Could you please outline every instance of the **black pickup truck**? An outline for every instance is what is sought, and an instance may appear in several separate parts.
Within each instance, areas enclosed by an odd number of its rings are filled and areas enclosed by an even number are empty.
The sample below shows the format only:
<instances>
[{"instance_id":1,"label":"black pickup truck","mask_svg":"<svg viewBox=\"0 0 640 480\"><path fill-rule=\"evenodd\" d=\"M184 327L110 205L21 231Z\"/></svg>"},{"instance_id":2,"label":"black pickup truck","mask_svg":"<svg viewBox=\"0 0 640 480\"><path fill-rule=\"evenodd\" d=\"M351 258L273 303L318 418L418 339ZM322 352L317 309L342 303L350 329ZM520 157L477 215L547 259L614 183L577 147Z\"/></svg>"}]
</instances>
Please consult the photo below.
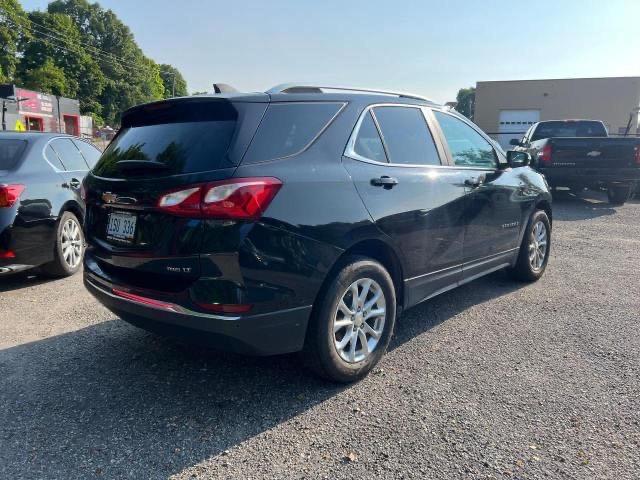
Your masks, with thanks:
<instances>
[{"instance_id":1,"label":"black pickup truck","mask_svg":"<svg viewBox=\"0 0 640 480\"><path fill-rule=\"evenodd\" d=\"M544 174L551 188L566 187L577 191L587 188L602 190L606 189L610 204L624 204L630 197L640 180L640 138L632 137L609 137L606 129L602 121L588 120L560 120L558 121L542 121L532 125L521 140L513 139L510 144L516 146L515 150L525 151L531 154L533 167Z\"/></svg>"}]
</instances>

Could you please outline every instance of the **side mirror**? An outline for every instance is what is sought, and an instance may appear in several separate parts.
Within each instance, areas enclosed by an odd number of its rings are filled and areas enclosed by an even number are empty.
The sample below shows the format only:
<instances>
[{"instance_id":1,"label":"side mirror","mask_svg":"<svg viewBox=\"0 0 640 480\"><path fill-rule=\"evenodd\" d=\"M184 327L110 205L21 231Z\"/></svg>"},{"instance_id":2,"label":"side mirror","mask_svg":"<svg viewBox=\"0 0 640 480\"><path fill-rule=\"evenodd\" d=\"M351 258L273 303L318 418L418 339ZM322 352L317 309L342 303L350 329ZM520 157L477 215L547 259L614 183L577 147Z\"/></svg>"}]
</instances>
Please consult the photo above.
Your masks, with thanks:
<instances>
[{"instance_id":1,"label":"side mirror","mask_svg":"<svg viewBox=\"0 0 640 480\"><path fill-rule=\"evenodd\" d=\"M512 146L520 146L521 144L520 140L516 139L511 139L509 143Z\"/></svg>"},{"instance_id":2,"label":"side mirror","mask_svg":"<svg viewBox=\"0 0 640 480\"><path fill-rule=\"evenodd\" d=\"M531 164L532 160L531 155L527 152L511 150L507 152L507 160L510 167L515 168L527 166Z\"/></svg>"}]
</instances>

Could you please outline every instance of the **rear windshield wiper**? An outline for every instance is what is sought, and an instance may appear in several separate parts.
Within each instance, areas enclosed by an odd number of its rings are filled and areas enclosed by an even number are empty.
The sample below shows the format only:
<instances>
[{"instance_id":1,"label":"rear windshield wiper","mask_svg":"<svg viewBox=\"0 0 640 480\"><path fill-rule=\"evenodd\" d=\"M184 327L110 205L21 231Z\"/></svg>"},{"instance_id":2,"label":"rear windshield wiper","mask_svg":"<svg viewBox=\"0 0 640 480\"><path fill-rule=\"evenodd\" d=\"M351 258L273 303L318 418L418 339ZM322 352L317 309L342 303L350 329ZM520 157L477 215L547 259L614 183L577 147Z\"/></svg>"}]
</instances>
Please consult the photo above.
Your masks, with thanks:
<instances>
[{"instance_id":1,"label":"rear windshield wiper","mask_svg":"<svg viewBox=\"0 0 640 480\"><path fill-rule=\"evenodd\" d=\"M145 160L123 160L116 162L116 166L119 170L123 171L134 170L151 170L155 171L166 170L170 168L169 166L163 163L155 161Z\"/></svg>"}]
</instances>

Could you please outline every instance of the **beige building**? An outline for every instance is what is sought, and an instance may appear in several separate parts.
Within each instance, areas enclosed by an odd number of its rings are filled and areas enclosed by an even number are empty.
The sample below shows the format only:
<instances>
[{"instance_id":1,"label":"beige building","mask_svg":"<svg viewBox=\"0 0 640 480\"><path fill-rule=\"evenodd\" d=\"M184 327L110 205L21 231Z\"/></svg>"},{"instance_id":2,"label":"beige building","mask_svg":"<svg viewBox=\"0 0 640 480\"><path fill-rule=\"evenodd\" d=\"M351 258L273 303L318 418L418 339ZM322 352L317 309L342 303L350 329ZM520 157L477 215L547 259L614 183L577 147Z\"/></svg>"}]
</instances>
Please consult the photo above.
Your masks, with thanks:
<instances>
[{"instance_id":1,"label":"beige building","mask_svg":"<svg viewBox=\"0 0 640 480\"><path fill-rule=\"evenodd\" d=\"M611 134L619 134L625 132L631 115L631 134L640 133L640 77L610 77L605 78L554 79L544 80L500 81L485 81L477 83L474 121L485 131L500 142L503 146L507 146L511 138L520 138L530 125L541 120L574 119L595 119L603 121Z\"/></svg>"}]
</instances>

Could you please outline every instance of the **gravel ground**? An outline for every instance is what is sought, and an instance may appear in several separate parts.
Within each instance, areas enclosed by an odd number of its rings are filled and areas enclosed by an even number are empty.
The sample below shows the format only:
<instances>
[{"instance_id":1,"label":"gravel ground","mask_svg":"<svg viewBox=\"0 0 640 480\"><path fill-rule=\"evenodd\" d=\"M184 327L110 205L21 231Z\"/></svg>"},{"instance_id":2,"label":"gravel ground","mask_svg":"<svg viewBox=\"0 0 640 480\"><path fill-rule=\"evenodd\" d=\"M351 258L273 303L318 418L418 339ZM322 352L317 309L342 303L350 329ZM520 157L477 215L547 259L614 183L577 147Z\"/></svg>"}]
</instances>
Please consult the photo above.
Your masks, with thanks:
<instances>
[{"instance_id":1,"label":"gravel ground","mask_svg":"<svg viewBox=\"0 0 640 480\"><path fill-rule=\"evenodd\" d=\"M534 285L513 285L503 273L494 274L411 309L400 319L391 349L374 373L356 385L339 388L307 376L296 356L253 358L225 355L172 342L131 327L101 307L83 290L80 277L46 283L36 278L2 279L0 285L0 478L244 478L467 478L637 479L640 472L640 361L639 306L640 202L613 209L598 198L565 197L556 201L553 255L545 277Z\"/></svg>"}]
</instances>

